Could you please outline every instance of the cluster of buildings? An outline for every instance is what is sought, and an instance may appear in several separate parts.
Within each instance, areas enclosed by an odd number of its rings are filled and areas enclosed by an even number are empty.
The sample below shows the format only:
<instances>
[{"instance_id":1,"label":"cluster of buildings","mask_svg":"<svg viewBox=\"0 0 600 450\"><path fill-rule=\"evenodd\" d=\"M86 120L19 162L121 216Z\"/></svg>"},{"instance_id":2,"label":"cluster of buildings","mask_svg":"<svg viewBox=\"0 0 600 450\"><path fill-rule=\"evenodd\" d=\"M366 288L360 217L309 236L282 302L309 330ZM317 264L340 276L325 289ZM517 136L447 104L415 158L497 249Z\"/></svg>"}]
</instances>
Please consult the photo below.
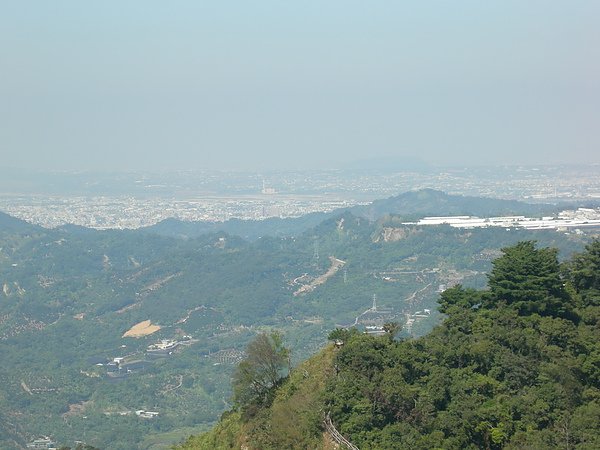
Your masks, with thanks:
<instances>
[{"instance_id":1,"label":"cluster of buildings","mask_svg":"<svg viewBox=\"0 0 600 450\"><path fill-rule=\"evenodd\" d=\"M89 358L88 362L95 365L104 370L106 375L110 380L117 381L144 370L153 362L143 359L139 359L139 355L133 354L126 357L121 356L108 359L100 357ZM172 354L180 345L193 343L192 336L184 336L184 341L165 339L150 345L146 348L145 354L148 359L167 357Z\"/></svg>"},{"instance_id":2,"label":"cluster of buildings","mask_svg":"<svg viewBox=\"0 0 600 450\"><path fill-rule=\"evenodd\" d=\"M143 360L125 361L125 357L117 357L105 364L101 363L97 363L98 367L102 365L106 368L106 374L109 379L117 380L128 377L134 373L142 371L147 366L148 362Z\"/></svg>"},{"instance_id":3,"label":"cluster of buildings","mask_svg":"<svg viewBox=\"0 0 600 450\"><path fill-rule=\"evenodd\" d=\"M257 173L208 172L161 174L107 174L96 181L93 174L55 174L54 184L59 185L69 180L68 187L52 191L36 184L21 192L15 192L21 187L0 184L0 210L19 218L50 228L69 223L97 229L131 229L149 226L168 218L174 218L186 221L221 221L233 218L258 220L270 217L296 217L310 213L348 207L412 190L427 188L437 189L452 194L478 196L541 202L555 202L569 200L600 200L600 166L579 166L431 168L424 170L370 170L366 168L359 170L283 171L265 174Z\"/></svg>"},{"instance_id":4,"label":"cluster of buildings","mask_svg":"<svg viewBox=\"0 0 600 450\"><path fill-rule=\"evenodd\" d=\"M180 345L180 342L176 340L163 339L157 343L149 345L146 350L146 354L150 357L161 357L171 355L176 348Z\"/></svg>"},{"instance_id":5,"label":"cluster of buildings","mask_svg":"<svg viewBox=\"0 0 600 450\"><path fill-rule=\"evenodd\" d=\"M38 438L26 444L26 449L51 450L57 450L64 447L57 447L57 445L51 437L43 436L45 437ZM79 448L79 445L85 445L84 441L75 441L75 445Z\"/></svg>"},{"instance_id":6,"label":"cluster of buildings","mask_svg":"<svg viewBox=\"0 0 600 450\"><path fill-rule=\"evenodd\" d=\"M510 216L481 218L473 216L454 216L426 217L416 222L406 222L405 225L416 225L423 226L444 224L456 228L482 228L491 227L514 228L522 228L532 230L542 230L546 229L559 230L565 230L585 228L593 228L600 227L600 209L580 208L576 210L563 211L556 217L529 218L524 216Z\"/></svg>"},{"instance_id":7,"label":"cluster of buildings","mask_svg":"<svg viewBox=\"0 0 600 450\"><path fill-rule=\"evenodd\" d=\"M279 196L272 193L267 193L261 196L232 197L228 196L183 200L157 198L111 197L22 197L17 198L0 196L0 210L20 219L49 228L53 228L66 224L73 224L96 229L134 229L153 225L166 219L173 218L184 221L223 221L233 218L248 220L257 220L273 217L296 217L315 212L320 212L354 206L356 201L326 196Z\"/></svg>"},{"instance_id":8,"label":"cluster of buildings","mask_svg":"<svg viewBox=\"0 0 600 450\"><path fill-rule=\"evenodd\" d=\"M406 331L410 334L412 330L413 325L420 320L429 318L431 315L431 309L424 309L421 311L416 311L414 314L406 313L405 322L405 327Z\"/></svg>"},{"instance_id":9,"label":"cluster of buildings","mask_svg":"<svg viewBox=\"0 0 600 450\"><path fill-rule=\"evenodd\" d=\"M26 445L26 448L31 449L32 449L58 450L54 441L48 437L43 437L34 440Z\"/></svg>"}]
</instances>

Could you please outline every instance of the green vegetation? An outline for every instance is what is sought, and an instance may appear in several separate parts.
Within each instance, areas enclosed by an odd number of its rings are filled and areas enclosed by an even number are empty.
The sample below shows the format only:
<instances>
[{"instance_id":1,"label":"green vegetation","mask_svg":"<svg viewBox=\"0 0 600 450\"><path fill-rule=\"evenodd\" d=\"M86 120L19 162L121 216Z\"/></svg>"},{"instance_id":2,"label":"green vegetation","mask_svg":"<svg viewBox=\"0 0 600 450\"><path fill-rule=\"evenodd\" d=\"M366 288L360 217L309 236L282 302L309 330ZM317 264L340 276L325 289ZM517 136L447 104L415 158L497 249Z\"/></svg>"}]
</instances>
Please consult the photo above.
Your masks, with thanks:
<instances>
[{"instance_id":1,"label":"green vegetation","mask_svg":"<svg viewBox=\"0 0 600 450\"><path fill-rule=\"evenodd\" d=\"M60 447L59 450L99 450L98 448L85 444L79 444L73 449L70 447Z\"/></svg>"},{"instance_id":2,"label":"green vegetation","mask_svg":"<svg viewBox=\"0 0 600 450\"><path fill-rule=\"evenodd\" d=\"M278 449L283 448L330 448L331 443L323 433L323 418L328 412L342 434L361 449L527 449L566 448L588 450L600 448L600 308L598 292L600 241L595 241L560 267L554 249L537 248L533 242L525 241L504 249L489 274L490 290L467 289L459 285L441 294L440 308L448 317L428 335L417 339L393 339L396 326L388 323L386 336L375 337L350 329L335 329L329 338L343 344L339 350L329 346L293 371L280 387L273 386L272 403L261 404L249 415L241 408L225 414L220 422L211 432L190 439L178 448L184 450L218 448Z\"/></svg>"},{"instance_id":3,"label":"green vegetation","mask_svg":"<svg viewBox=\"0 0 600 450\"><path fill-rule=\"evenodd\" d=\"M274 332L270 334L261 333L248 344L246 351L247 357L238 364L233 376L233 382L234 400L237 405L244 407L250 404L264 404L270 401L269 395L282 379L284 370L289 361L290 356L289 349L285 348L280 333Z\"/></svg>"},{"instance_id":4,"label":"green vegetation","mask_svg":"<svg viewBox=\"0 0 600 450\"><path fill-rule=\"evenodd\" d=\"M582 249L589 237L555 232L493 229L459 230L445 226L425 228L403 225L404 218L386 215L373 221L347 212L337 214L307 230L314 217L302 222L271 222L272 233L261 234L256 223L231 222L241 234L252 235L252 242L218 231L186 239L154 235L147 231L95 231L72 226L49 231L0 214L0 380L0 448L17 449L39 436L49 436L60 445L74 446L78 440L102 449L164 449L191 433L210 428L221 414L232 406L231 377L248 344L261 333L279 332L296 365L323 347L330 329L354 323L370 307L375 293L378 307L392 311L381 319L386 323L400 323L399 340L427 334L442 317L435 309L440 285L451 286L460 281L467 293L485 287L492 260L502 248L523 240L537 240L541 247L557 247L561 260ZM561 318L568 321L573 307L578 317L594 317L593 306L598 304L598 285L586 277L589 255L573 260L567 271L573 278L564 289L570 299L576 290L588 306L565 304L565 292L557 291L547 309L564 308ZM145 350L162 338L186 341L169 355L153 358ZM148 320L162 328L154 334L140 338L122 337L133 325ZM323 283L312 289L293 295L327 272L332 264L331 256L344 264ZM422 199L412 194L400 203L405 218ZM160 413L149 419L134 414L140 410ZM420 313L410 328L406 326L406 316ZM116 358L124 358L122 367L108 366ZM471 304L475 298L456 292L466 303ZM439 200L449 206L455 199L447 196ZM483 297L475 303L494 303L492 298ZM538 286L546 286L542 272Z\"/></svg>"},{"instance_id":5,"label":"green vegetation","mask_svg":"<svg viewBox=\"0 0 600 450\"><path fill-rule=\"evenodd\" d=\"M189 438L186 442L176 448L180 450L207 449L228 449L239 448L243 445L252 449L281 449L285 448L310 449L321 448L334 450L334 446L323 436L322 427L325 385L335 372L334 365L335 351L333 345L327 347L294 369L281 385L272 390L270 403L242 405L239 409L224 413L221 419L214 429L207 433Z\"/></svg>"},{"instance_id":6,"label":"green vegetation","mask_svg":"<svg viewBox=\"0 0 600 450\"><path fill-rule=\"evenodd\" d=\"M600 398L599 343L600 311L592 292L599 273L595 262L600 247L597 240L565 266L563 279L560 275L555 250L535 249L533 242L524 242L503 250L503 256L494 262L489 291L468 290L459 286L442 293L441 308L449 317L424 338L398 342L356 334L352 334L335 359L340 369L337 377L328 385L327 396L331 414L343 433L362 449L390 448L407 449L478 449L568 448L591 449L600 447Z\"/></svg>"},{"instance_id":7,"label":"green vegetation","mask_svg":"<svg viewBox=\"0 0 600 450\"><path fill-rule=\"evenodd\" d=\"M401 215L404 219L417 219L427 216L469 215L484 217L506 215L514 215L541 216L551 214L556 207L546 204L530 204L518 201L456 195L450 195L434 189L422 189L422 190L407 192L403 194L385 199L377 200L368 205L352 207L353 214L375 220L387 214Z\"/></svg>"},{"instance_id":8,"label":"green vegetation","mask_svg":"<svg viewBox=\"0 0 600 450\"><path fill-rule=\"evenodd\" d=\"M556 249L536 249L533 241L519 242L516 246L503 250L504 256L493 262L493 267L488 282L490 289L490 302L504 302L508 305L518 310L521 315L527 315L537 313L543 316L559 317L573 319L572 303L561 279Z\"/></svg>"}]
</instances>

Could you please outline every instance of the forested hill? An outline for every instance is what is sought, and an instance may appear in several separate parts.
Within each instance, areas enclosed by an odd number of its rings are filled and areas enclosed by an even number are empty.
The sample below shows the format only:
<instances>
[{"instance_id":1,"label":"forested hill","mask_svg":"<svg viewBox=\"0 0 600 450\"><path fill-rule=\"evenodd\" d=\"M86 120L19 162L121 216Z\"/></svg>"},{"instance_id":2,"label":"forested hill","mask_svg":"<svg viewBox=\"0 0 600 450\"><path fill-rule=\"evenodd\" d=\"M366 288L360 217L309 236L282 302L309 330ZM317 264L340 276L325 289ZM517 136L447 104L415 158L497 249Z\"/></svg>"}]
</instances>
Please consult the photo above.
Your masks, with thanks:
<instances>
[{"instance_id":1,"label":"forested hill","mask_svg":"<svg viewBox=\"0 0 600 450\"><path fill-rule=\"evenodd\" d=\"M6 233L7 232L28 232L40 229L40 228L25 221L18 219L0 211L0 232Z\"/></svg>"},{"instance_id":2,"label":"forested hill","mask_svg":"<svg viewBox=\"0 0 600 450\"><path fill-rule=\"evenodd\" d=\"M239 236L252 241L264 236L274 236L278 237L297 236L310 229L327 219L339 216L348 211L354 215L375 221L387 215L396 215L407 221L429 215L473 215L483 217L502 215L519 215L534 216L550 215L558 212L557 206L545 204L533 204L517 201L447 194L433 189L422 189L422 190L406 192L386 199L376 200L369 204L336 210L326 213L314 213L295 218L270 218L262 220L249 220L231 219L223 222L203 221L188 222L175 219L167 219L143 230L148 232L171 237L182 237L191 238L211 233L220 232Z\"/></svg>"},{"instance_id":3,"label":"forested hill","mask_svg":"<svg viewBox=\"0 0 600 450\"><path fill-rule=\"evenodd\" d=\"M387 216L375 222L346 211L291 237L264 236L250 241L220 231L186 239L162 236L142 230L95 230L72 226L49 230L1 215L7 226L0 226L0 405L0 449L22 448L40 436L49 436L62 446L79 440L104 450L162 449L211 427L224 410L229 409L232 392L229 380L248 343L263 332L279 331L290 350L292 365L321 350L330 331L341 325L378 326L390 320L405 324L398 337L426 335L441 318L435 307L441 289L458 284L475 289L484 288L492 261L503 248L528 239L560 250L561 260L584 248L594 231L564 233L551 230L488 228L465 230L444 225L424 227L404 224L405 219ZM162 356L154 351L162 341L172 342L176 349ZM151 419L136 415L137 410L157 412ZM379 309L372 311L375 298Z\"/></svg>"},{"instance_id":4,"label":"forested hill","mask_svg":"<svg viewBox=\"0 0 600 450\"><path fill-rule=\"evenodd\" d=\"M164 236L191 238L200 236L205 234L221 232L241 237L247 240L253 241L264 236L284 237L298 235L317 225L327 218L331 217L332 213L313 213L296 218L283 218L274 217L261 220L245 220L234 218L223 222L205 221L183 221L176 219L166 219L154 225L144 228L143 231Z\"/></svg>"},{"instance_id":5,"label":"forested hill","mask_svg":"<svg viewBox=\"0 0 600 450\"><path fill-rule=\"evenodd\" d=\"M323 417L329 414L335 427L359 449L540 449L561 448L593 450L600 447L600 241L595 241L560 266L554 249L537 247L529 240L504 249L488 276L489 290L475 290L457 286L444 291L439 302L446 319L427 336L411 340L394 339L395 327L389 325L387 335L374 337L351 330L336 329L329 337L344 342L340 350L330 346L298 368L269 393L237 404L237 408L224 416L212 432L188 440L180 449L230 448L267 449L292 448L334 448L329 433L324 432Z\"/></svg>"},{"instance_id":6,"label":"forested hill","mask_svg":"<svg viewBox=\"0 0 600 450\"><path fill-rule=\"evenodd\" d=\"M551 214L556 211L556 206L545 204L532 204L514 200L508 200L448 194L434 189L424 189L416 191L411 191L385 199L376 200L368 205L352 207L353 214L375 220L387 214L398 215L406 219L414 219L426 216L469 215L484 217L499 215L524 215L533 217Z\"/></svg>"}]
</instances>

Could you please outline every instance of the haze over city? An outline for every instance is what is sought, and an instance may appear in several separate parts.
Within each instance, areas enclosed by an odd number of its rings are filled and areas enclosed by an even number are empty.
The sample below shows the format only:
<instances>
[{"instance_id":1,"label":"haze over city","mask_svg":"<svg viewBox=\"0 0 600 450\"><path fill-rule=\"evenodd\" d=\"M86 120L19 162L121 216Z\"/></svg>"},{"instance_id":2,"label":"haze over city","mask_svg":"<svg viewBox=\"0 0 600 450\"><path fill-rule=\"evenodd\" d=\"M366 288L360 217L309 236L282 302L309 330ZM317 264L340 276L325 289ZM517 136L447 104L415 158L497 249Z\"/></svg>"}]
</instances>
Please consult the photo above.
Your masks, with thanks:
<instances>
[{"instance_id":1,"label":"haze over city","mask_svg":"<svg viewBox=\"0 0 600 450\"><path fill-rule=\"evenodd\" d=\"M269 1L235 4L227 2L158 2L138 1L90 4L72 1L27 3L6 1L0 15L0 149L3 167L58 170L304 169L345 167L370 157L438 165L598 163L600 86L599 40L600 4L596 1L560 2L535 1L402 3L337 1L296 3Z\"/></svg>"},{"instance_id":2,"label":"haze over city","mask_svg":"<svg viewBox=\"0 0 600 450\"><path fill-rule=\"evenodd\" d=\"M600 449L600 31L599 0L319 1L258 0L253 2L136 0L103 2L56 1L0 2L0 407L0 449L92 450L345 449Z\"/></svg>"}]
</instances>

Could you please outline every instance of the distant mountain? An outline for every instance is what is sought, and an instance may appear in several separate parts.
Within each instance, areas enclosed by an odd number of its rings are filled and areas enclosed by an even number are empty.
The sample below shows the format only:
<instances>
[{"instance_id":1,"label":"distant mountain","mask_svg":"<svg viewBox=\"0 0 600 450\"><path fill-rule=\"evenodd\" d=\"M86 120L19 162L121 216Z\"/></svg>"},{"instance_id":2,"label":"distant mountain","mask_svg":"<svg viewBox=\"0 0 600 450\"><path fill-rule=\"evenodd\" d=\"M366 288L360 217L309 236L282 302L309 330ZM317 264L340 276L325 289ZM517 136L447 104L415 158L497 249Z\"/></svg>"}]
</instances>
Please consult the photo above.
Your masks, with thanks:
<instances>
[{"instance_id":1,"label":"distant mountain","mask_svg":"<svg viewBox=\"0 0 600 450\"><path fill-rule=\"evenodd\" d=\"M353 215L375 221L387 215L397 215L406 220L415 220L425 216L462 215L471 215L483 217L505 215L541 216L556 213L558 206L546 204L532 204L519 201L447 194L441 191L430 189L425 189L404 193L385 199L376 200L367 205L361 205L350 208L343 208L328 212L311 213L297 218L280 218L274 217L261 220L243 220L235 218L223 222L215 221L183 221L172 218L166 219L154 225L142 228L141 232L168 237L189 239L212 233L224 233L241 237L249 241L254 241L262 237L284 237L297 236L319 225L328 219L340 217L349 210ZM30 231L43 229L38 226L0 212L0 230L9 231ZM60 230L73 234L89 233L92 229L70 224L60 226ZM561 208L575 208L583 205L562 204Z\"/></svg>"},{"instance_id":2,"label":"distant mountain","mask_svg":"<svg viewBox=\"0 0 600 450\"><path fill-rule=\"evenodd\" d=\"M16 218L5 213L0 211L0 231L20 232L38 230L42 228L32 224L23 220Z\"/></svg>"},{"instance_id":3,"label":"distant mountain","mask_svg":"<svg viewBox=\"0 0 600 450\"><path fill-rule=\"evenodd\" d=\"M250 241L258 239L265 236L282 237L297 235L317 225L332 215L331 213L312 213L296 218L269 218L261 220L243 220L235 218L223 222L211 221L183 221L171 218L162 221L154 225L144 228L143 231L164 236L180 238L194 238L209 233L223 232L231 235L235 235Z\"/></svg>"},{"instance_id":4,"label":"distant mountain","mask_svg":"<svg viewBox=\"0 0 600 450\"><path fill-rule=\"evenodd\" d=\"M375 200L371 204L353 207L351 211L357 215L375 220L387 214L399 215L407 219L416 219L425 216L464 215L487 216L510 215L519 215L536 216L554 213L557 206L544 204L531 204L519 201L455 195L450 195L440 191L431 189L420 190L408 192L382 200Z\"/></svg>"},{"instance_id":5,"label":"distant mountain","mask_svg":"<svg viewBox=\"0 0 600 450\"><path fill-rule=\"evenodd\" d=\"M143 229L147 232L164 236L180 238L193 238L209 233L224 232L231 235L235 235L251 241L267 236L278 237L296 236L332 218L339 218L349 211L356 216L375 221L387 215L398 215L407 220L417 219L430 215L472 215L484 217L488 216L511 215L542 216L555 213L557 208L553 205L541 204L531 204L519 201L454 195L431 189L406 192L386 199L375 200L371 204L339 209L326 213L314 213L295 218L270 218L262 220L249 220L231 219L223 222L207 221L188 222L175 219L168 219Z\"/></svg>"},{"instance_id":6,"label":"distant mountain","mask_svg":"<svg viewBox=\"0 0 600 450\"><path fill-rule=\"evenodd\" d=\"M156 226L175 236L188 234L188 239L161 236L150 230L94 230L71 225L49 230L0 214L0 372L0 449L21 448L34 437L50 435L60 444L82 439L102 449L158 448L166 442L175 442L213 423L222 412L231 394L229 382L233 366L258 330L279 329L292 350L293 364L322 347L328 331L340 324L354 323L372 303L374 293L379 306L392 309L392 315L404 324L407 316L426 309L434 312L413 322L410 335L427 333L440 317L435 312L439 286L458 282L473 288L482 288L493 257L502 248L522 240L537 240L540 244L557 247L565 257L579 250L588 237L549 231L478 229L467 232L449 227L423 227L395 225L392 231L346 210L291 219L190 224L171 220ZM149 360L147 347L163 339L182 339L187 335L194 338L167 357ZM310 385L276 408L286 409L307 392L322 392ZM140 420L133 412L150 409L160 415L150 420ZM116 365L96 365L125 356L124 371L115 373ZM124 333L141 327L146 336L124 337ZM301 435L311 421L291 423ZM260 448L292 448L285 443L276 447L256 446ZM302 369L291 377L304 380ZM316 372L308 365L306 369L310 376ZM147 360L146 368L134 368ZM291 233L281 239L277 233ZM316 376L315 384L326 379ZM203 236L190 237L193 231Z\"/></svg>"}]
</instances>

